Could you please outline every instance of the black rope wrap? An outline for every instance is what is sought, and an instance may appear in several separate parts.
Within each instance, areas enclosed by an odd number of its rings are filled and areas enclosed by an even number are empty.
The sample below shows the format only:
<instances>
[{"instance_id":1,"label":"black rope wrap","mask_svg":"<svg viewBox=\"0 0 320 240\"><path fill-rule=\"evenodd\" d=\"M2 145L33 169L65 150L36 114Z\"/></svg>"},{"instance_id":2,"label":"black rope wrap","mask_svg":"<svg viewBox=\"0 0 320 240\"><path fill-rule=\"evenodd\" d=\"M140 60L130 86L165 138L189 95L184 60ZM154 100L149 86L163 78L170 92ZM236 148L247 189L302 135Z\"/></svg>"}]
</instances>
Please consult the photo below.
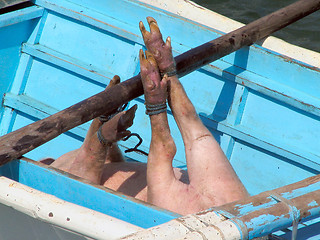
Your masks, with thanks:
<instances>
[{"instance_id":1,"label":"black rope wrap","mask_svg":"<svg viewBox=\"0 0 320 240\"><path fill-rule=\"evenodd\" d=\"M173 70L166 72L160 72L161 79L166 75L168 76L166 77L171 77L177 75L177 71L175 67Z\"/></svg>"},{"instance_id":2,"label":"black rope wrap","mask_svg":"<svg viewBox=\"0 0 320 240\"><path fill-rule=\"evenodd\" d=\"M112 143L107 141L103 136L101 131L102 127L103 126L100 126L97 132L97 136L100 143L104 146L111 146L112 144Z\"/></svg>"},{"instance_id":3,"label":"black rope wrap","mask_svg":"<svg viewBox=\"0 0 320 240\"><path fill-rule=\"evenodd\" d=\"M98 119L103 123L108 121L116 115L121 112L127 107L128 103L124 104L123 106L121 106L114 111L114 112L107 116L105 115L100 115Z\"/></svg>"},{"instance_id":4,"label":"black rope wrap","mask_svg":"<svg viewBox=\"0 0 320 240\"><path fill-rule=\"evenodd\" d=\"M155 104L148 104L144 105L146 106L146 111L145 113L150 116L153 115L160 114L158 113L166 112L167 108L167 106L166 101L165 103Z\"/></svg>"},{"instance_id":5,"label":"black rope wrap","mask_svg":"<svg viewBox=\"0 0 320 240\"><path fill-rule=\"evenodd\" d=\"M160 75L161 79L166 75L168 76L166 77L171 77L177 75L176 64L174 60L173 63L173 64L164 71L160 71Z\"/></svg>"}]
</instances>

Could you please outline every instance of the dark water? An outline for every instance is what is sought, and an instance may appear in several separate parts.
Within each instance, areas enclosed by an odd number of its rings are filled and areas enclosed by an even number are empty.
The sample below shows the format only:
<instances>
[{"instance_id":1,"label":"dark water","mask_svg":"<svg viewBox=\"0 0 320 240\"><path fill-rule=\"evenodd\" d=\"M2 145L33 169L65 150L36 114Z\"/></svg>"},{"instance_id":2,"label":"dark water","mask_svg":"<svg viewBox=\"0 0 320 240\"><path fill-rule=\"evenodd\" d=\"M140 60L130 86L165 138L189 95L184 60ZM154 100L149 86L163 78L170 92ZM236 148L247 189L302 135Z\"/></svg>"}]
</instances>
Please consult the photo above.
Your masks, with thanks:
<instances>
[{"instance_id":1,"label":"dark water","mask_svg":"<svg viewBox=\"0 0 320 240\"><path fill-rule=\"evenodd\" d=\"M233 19L246 24L294 2L294 0L192 0L200 5ZM293 44L309 49L320 52L320 10L300 20L273 34L275 36Z\"/></svg>"}]
</instances>

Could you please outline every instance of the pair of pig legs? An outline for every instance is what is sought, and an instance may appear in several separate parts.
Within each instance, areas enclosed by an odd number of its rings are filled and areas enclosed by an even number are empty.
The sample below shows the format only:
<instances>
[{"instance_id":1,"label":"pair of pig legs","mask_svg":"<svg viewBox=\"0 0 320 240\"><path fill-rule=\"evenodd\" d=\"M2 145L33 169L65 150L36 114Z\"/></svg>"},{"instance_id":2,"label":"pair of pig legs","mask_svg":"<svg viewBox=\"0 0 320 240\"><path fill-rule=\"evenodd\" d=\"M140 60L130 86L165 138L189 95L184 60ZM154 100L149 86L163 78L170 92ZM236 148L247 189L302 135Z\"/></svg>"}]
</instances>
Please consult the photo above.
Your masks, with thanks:
<instances>
[{"instance_id":1,"label":"pair of pig legs","mask_svg":"<svg viewBox=\"0 0 320 240\"><path fill-rule=\"evenodd\" d=\"M183 139L187 164L189 183L184 183L178 179L172 167L172 161L176 152L176 148L172 137L170 133L167 117L167 112L164 112L150 116L152 135L148 160L147 167L148 201L158 206L184 214L199 211L211 207L224 204L247 196L248 194L219 145L214 138L211 133L202 123L178 78L174 73L175 66L171 48L171 39L169 38L164 42L160 31L156 21L152 17L147 17L151 32L147 32L142 22L140 22L140 29L146 46L148 50L145 55L141 49L140 54L140 61L142 82L144 87L144 92L146 101L146 105L161 105L166 98L166 91L168 91L168 102ZM169 72L161 79L159 72L164 73Z\"/></svg>"},{"instance_id":2,"label":"pair of pig legs","mask_svg":"<svg viewBox=\"0 0 320 240\"><path fill-rule=\"evenodd\" d=\"M203 125L185 92L177 76L166 76L165 79L160 79L160 75L154 74L170 66L165 62L172 57L170 41L167 48L161 49L165 45L162 41L160 32L154 19L148 18L151 31L151 35L145 32L144 26L140 26L147 48L152 54L146 57L140 51L140 60L142 81L144 86L145 95L152 99L157 97L152 95L154 89L148 87L148 78L158 87L162 80L166 86L159 94L165 95L164 91L168 91L168 101L184 141L189 181L182 181L183 171L172 167L172 161L176 151L176 147L170 132L166 112L150 116L152 132L152 137L148 159L147 168L144 164L124 162L115 142L106 149L98 140L96 133L101 124L96 118L90 127L83 145L79 149L62 156L51 165L94 182L129 195L181 214L191 213L227 203L247 196L247 192L218 144L208 129Z\"/></svg>"},{"instance_id":3,"label":"pair of pig legs","mask_svg":"<svg viewBox=\"0 0 320 240\"><path fill-rule=\"evenodd\" d=\"M88 131L84 142L81 147L62 156L50 165L54 167L84 178L94 183L103 185L114 190L120 191L126 194L181 214L191 213L227 203L245 197L247 193L218 144L208 129L203 125L177 77L173 76L166 79L170 82L169 95L169 103L175 119L182 135L185 147L189 181L181 178L184 174L181 170L172 168L172 162L176 149L168 124L166 111L150 117L152 132L152 137L148 159L147 167L142 163L124 162L116 142L106 148L99 142L96 132L102 124L98 119L94 119Z\"/></svg>"},{"instance_id":4,"label":"pair of pig legs","mask_svg":"<svg viewBox=\"0 0 320 240\"><path fill-rule=\"evenodd\" d=\"M94 183L103 185L107 187L167 209L183 214L199 211L211 207L227 203L245 197L247 193L218 144L208 129L203 125L177 77L173 76L166 79L170 83L169 92L169 104L182 135L185 147L189 181L182 178L184 174L181 170L172 168L172 162L176 149L168 124L166 112L151 116L152 137L147 167L140 163L124 162L116 142L106 148L99 142L96 132L102 124L98 119L94 119L88 131L84 142L81 147L62 156L50 165L54 167L84 178ZM142 61L142 65L146 63Z\"/></svg>"},{"instance_id":5,"label":"pair of pig legs","mask_svg":"<svg viewBox=\"0 0 320 240\"><path fill-rule=\"evenodd\" d=\"M184 183L177 178L172 167L172 161L176 151L176 147L170 132L166 112L150 116L152 135L148 159L147 168L148 202L173 211L179 209L182 214L194 212L233 201L237 200L247 195L247 192L234 171L228 160L209 130L203 125L177 76L172 76L165 79L169 84L169 102L173 115L181 133L184 142L189 181L189 184ZM146 57L146 61L153 61L150 57ZM146 64L143 59L140 64Z\"/></svg>"}]
</instances>

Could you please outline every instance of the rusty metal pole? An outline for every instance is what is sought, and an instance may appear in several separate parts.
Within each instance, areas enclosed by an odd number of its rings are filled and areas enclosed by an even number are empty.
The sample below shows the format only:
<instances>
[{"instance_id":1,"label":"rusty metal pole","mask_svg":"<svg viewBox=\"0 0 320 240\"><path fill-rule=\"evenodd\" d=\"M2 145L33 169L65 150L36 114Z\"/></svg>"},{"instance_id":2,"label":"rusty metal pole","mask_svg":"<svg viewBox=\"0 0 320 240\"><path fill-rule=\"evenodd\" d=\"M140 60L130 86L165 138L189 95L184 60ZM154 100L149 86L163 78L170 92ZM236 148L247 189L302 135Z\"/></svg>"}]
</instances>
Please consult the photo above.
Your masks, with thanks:
<instances>
[{"instance_id":1,"label":"rusty metal pole","mask_svg":"<svg viewBox=\"0 0 320 240\"><path fill-rule=\"evenodd\" d=\"M0 138L0 165L4 164L14 159L19 157L65 132L73 128L101 115L110 113L123 104L143 94L143 90L141 80L139 75L121 83L108 90L97 94L49 117L38 121L8 134ZM255 21L245 26L218 38L186 52L176 57L177 69L178 75L181 77L209 63L233 52L244 46L248 46L256 41L264 38L276 31L316 11L320 9L320 0L301 0Z\"/></svg>"},{"instance_id":2,"label":"rusty metal pole","mask_svg":"<svg viewBox=\"0 0 320 240\"><path fill-rule=\"evenodd\" d=\"M214 210L218 213L226 212L235 217L239 225L245 226L246 232L243 232L242 235L247 235L249 239L264 236L279 230L293 226L298 223L307 221L316 218L320 216L320 175L317 175L292 184L288 185L269 191L264 192L254 196L235 202L224 205Z\"/></svg>"}]
</instances>

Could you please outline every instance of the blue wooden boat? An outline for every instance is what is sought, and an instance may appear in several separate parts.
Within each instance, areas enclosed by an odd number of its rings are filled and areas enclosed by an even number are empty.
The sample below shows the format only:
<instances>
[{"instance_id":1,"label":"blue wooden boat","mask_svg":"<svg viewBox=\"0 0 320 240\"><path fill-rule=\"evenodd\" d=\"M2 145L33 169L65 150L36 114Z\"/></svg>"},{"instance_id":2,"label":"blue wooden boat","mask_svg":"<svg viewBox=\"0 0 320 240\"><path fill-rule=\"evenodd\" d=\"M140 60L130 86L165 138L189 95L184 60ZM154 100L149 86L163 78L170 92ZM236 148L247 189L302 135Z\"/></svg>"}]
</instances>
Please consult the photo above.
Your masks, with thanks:
<instances>
[{"instance_id":1,"label":"blue wooden boat","mask_svg":"<svg viewBox=\"0 0 320 240\"><path fill-rule=\"evenodd\" d=\"M182 82L203 121L217 139L239 177L253 197L199 214L184 217L137 200L46 166L38 161L48 157L56 158L80 146L90 123L76 127L17 159L1 167L0 188L0 239L80 239L114 239L122 237L128 239L178 239L185 237L198 240L200 230L211 236L210 224L221 227L232 226L236 233L229 229L223 239L250 239L274 233L272 238L289 239L298 231L297 239L320 239L319 205L320 141L320 54L287 43L279 39L270 38L230 54L182 78ZM158 21L164 36L171 36L174 54L177 55L243 25L187 1L105 0L35 0L3 12L0 17L0 93L2 100L0 111L0 134L3 135L51 115L103 90L115 73L125 80L139 73L138 51L144 47L138 26L139 21L151 15ZM151 134L148 119L144 113L143 96L131 101L128 105L138 104L137 116L130 130L139 134L144 141L138 149L148 152ZM174 161L174 167L186 168L182 139L171 115L169 121L178 151ZM138 152L123 153L130 160L146 162L148 158ZM137 139L132 138L119 143L123 151L136 145ZM287 212L278 216L279 208ZM307 214L299 206L302 202Z\"/></svg>"}]
</instances>

